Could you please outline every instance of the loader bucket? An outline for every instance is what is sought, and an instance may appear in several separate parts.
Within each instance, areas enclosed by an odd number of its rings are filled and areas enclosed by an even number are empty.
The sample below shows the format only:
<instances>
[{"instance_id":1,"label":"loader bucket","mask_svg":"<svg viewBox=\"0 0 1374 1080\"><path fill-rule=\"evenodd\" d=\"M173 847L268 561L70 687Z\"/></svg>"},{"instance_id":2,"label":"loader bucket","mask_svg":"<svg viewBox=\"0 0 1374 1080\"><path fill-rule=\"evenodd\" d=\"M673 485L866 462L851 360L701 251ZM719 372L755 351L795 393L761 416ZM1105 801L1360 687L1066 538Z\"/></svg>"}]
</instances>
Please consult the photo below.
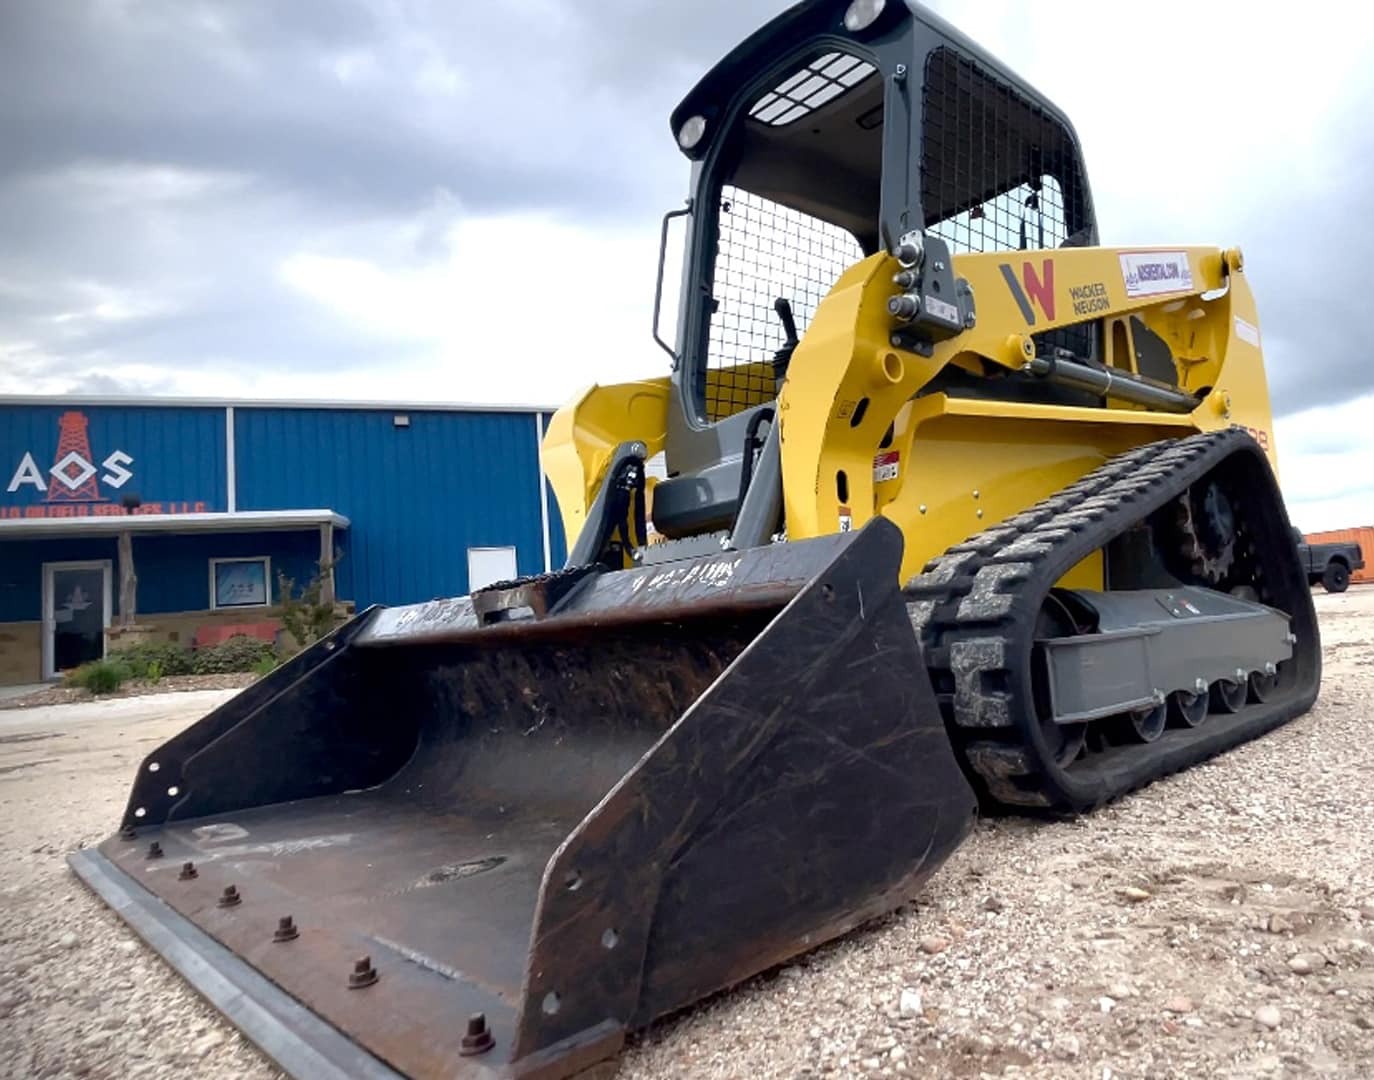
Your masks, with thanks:
<instances>
[{"instance_id":1,"label":"loader bucket","mask_svg":"<svg viewBox=\"0 0 1374 1080\"><path fill-rule=\"evenodd\" d=\"M828 940L907 901L967 834L976 802L953 756L898 587L901 533L881 520L857 533L587 577L548 615L484 624L469 598L367 611L150 754L141 766L119 834L72 858L75 869L181 972L291 1074L313 1076L564 1076L617 1052L627 1032Z\"/></svg>"}]
</instances>

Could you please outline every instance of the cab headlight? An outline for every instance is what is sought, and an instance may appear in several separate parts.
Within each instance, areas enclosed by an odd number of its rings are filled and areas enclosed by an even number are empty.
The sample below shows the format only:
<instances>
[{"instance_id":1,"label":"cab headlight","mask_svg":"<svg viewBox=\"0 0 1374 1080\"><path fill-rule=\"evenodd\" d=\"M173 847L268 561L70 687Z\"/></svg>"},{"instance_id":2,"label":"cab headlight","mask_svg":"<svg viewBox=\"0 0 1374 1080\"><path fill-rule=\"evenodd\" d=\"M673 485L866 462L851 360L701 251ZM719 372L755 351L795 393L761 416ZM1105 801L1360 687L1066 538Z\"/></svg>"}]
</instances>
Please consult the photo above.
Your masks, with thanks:
<instances>
[{"instance_id":1,"label":"cab headlight","mask_svg":"<svg viewBox=\"0 0 1374 1080\"><path fill-rule=\"evenodd\" d=\"M854 0L849 6L844 16L843 22L845 29L852 33L857 33L866 29L873 24L882 13L885 8L886 0Z\"/></svg>"}]
</instances>

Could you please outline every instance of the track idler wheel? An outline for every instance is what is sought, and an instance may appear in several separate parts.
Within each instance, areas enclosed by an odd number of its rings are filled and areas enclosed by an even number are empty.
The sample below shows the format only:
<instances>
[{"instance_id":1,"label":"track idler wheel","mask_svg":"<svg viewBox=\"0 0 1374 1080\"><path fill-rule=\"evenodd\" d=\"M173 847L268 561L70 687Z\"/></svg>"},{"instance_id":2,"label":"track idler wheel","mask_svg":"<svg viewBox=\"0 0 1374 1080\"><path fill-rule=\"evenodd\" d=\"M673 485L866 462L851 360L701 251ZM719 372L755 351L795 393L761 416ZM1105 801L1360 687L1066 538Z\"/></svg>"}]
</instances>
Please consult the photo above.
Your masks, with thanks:
<instances>
[{"instance_id":1,"label":"track idler wheel","mask_svg":"<svg viewBox=\"0 0 1374 1080\"><path fill-rule=\"evenodd\" d=\"M1062 724L1055 722L1050 696L1046 664L1042 654L1033 667L1032 678L1033 699L1037 722L1047 755L1058 766L1066 768L1083 752L1090 726L1086 723ZM1044 602L1037 618L1034 637L1037 641L1070 635L1078 631L1071 614L1064 604L1051 594Z\"/></svg>"},{"instance_id":2,"label":"track idler wheel","mask_svg":"<svg viewBox=\"0 0 1374 1080\"><path fill-rule=\"evenodd\" d=\"M1242 678L1238 680L1220 680L1212 685L1210 693L1212 707L1219 712L1229 714L1239 712L1247 702L1249 690L1248 680Z\"/></svg>"},{"instance_id":3,"label":"track idler wheel","mask_svg":"<svg viewBox=\"0 0 1374 1080\"><path fill-rule=\"evenodd\" d=\"M1197 727L1206 720L1209 710L1209 698L1207 692L1190 693L1183 691L1177 691L1169 695L1168 706L1170 717L1179 725L1190 728Z\"/></svg>"}]
</instances>

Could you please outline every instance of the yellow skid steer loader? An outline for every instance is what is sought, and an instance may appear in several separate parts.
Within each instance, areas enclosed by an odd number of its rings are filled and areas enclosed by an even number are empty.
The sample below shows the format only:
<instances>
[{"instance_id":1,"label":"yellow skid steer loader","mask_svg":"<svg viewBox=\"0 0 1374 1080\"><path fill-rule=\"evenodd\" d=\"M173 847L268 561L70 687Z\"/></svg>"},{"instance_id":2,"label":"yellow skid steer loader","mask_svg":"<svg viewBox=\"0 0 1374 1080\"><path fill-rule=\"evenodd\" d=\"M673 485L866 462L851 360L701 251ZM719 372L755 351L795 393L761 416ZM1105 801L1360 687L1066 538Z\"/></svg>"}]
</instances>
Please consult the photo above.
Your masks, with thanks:
<instances>
[{"instance_id":1,"label":"yellow skid steer loader","mask_svg":"<svg viewBox=\"0 0 1374 1080\"><path fill-rule=\"evenodd\" d=\"M1321 676L1315 617L1278 487L1258 319L1239 250L1189 246L1103 249L1076 134L1055 106L913 0L803 0L737 46L690 92L671 120L693 176L683 219L686 257L669 375L589 390L555 415L543 451L572 550L566 568L449 600L366 611L153 752L141 765L117 835L72 859L75 870L181 973L287 1071L298 1077L568 1075L616 1053L629 1032L900 906L959 845L982 804L1078 813L1263 733L1310 708Z\"/></svg>"}]
</instances>

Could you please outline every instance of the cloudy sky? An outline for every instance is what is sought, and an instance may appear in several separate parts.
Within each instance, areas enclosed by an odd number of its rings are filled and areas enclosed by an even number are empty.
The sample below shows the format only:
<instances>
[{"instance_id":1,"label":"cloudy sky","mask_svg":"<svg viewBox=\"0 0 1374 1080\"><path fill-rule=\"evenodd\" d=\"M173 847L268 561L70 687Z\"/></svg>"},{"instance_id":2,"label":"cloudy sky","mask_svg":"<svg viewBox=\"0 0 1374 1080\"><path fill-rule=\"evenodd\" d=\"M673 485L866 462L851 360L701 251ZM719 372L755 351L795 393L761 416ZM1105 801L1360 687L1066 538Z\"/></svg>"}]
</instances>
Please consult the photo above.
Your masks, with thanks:
<instances>
[{"instance_id":1,"label":"cloudy sky","mask_svg":"<svg viewBox=\"0 0 1374 1080\"><path fill-rule=\"evenodd\" d=\"M581 385L661 372L663 357L647 337L660 214L685 195L686 168L667 129L667 114L704 68L785 4L780 0L292 0L0 0L0 393L128 393L559 402ZM1359 345L1369 304L1363 264L1374 241L1373 22L1357 6L1325 5L1320 27L1250 4L1155 2L1147 7L1044 0L932 4L1073 115L1087 156L1104 242L1242 245L1260 303L1285 488L1295 522L1309 529L1374 521L1374 368Z\"/></svg>"}]
</instances>

